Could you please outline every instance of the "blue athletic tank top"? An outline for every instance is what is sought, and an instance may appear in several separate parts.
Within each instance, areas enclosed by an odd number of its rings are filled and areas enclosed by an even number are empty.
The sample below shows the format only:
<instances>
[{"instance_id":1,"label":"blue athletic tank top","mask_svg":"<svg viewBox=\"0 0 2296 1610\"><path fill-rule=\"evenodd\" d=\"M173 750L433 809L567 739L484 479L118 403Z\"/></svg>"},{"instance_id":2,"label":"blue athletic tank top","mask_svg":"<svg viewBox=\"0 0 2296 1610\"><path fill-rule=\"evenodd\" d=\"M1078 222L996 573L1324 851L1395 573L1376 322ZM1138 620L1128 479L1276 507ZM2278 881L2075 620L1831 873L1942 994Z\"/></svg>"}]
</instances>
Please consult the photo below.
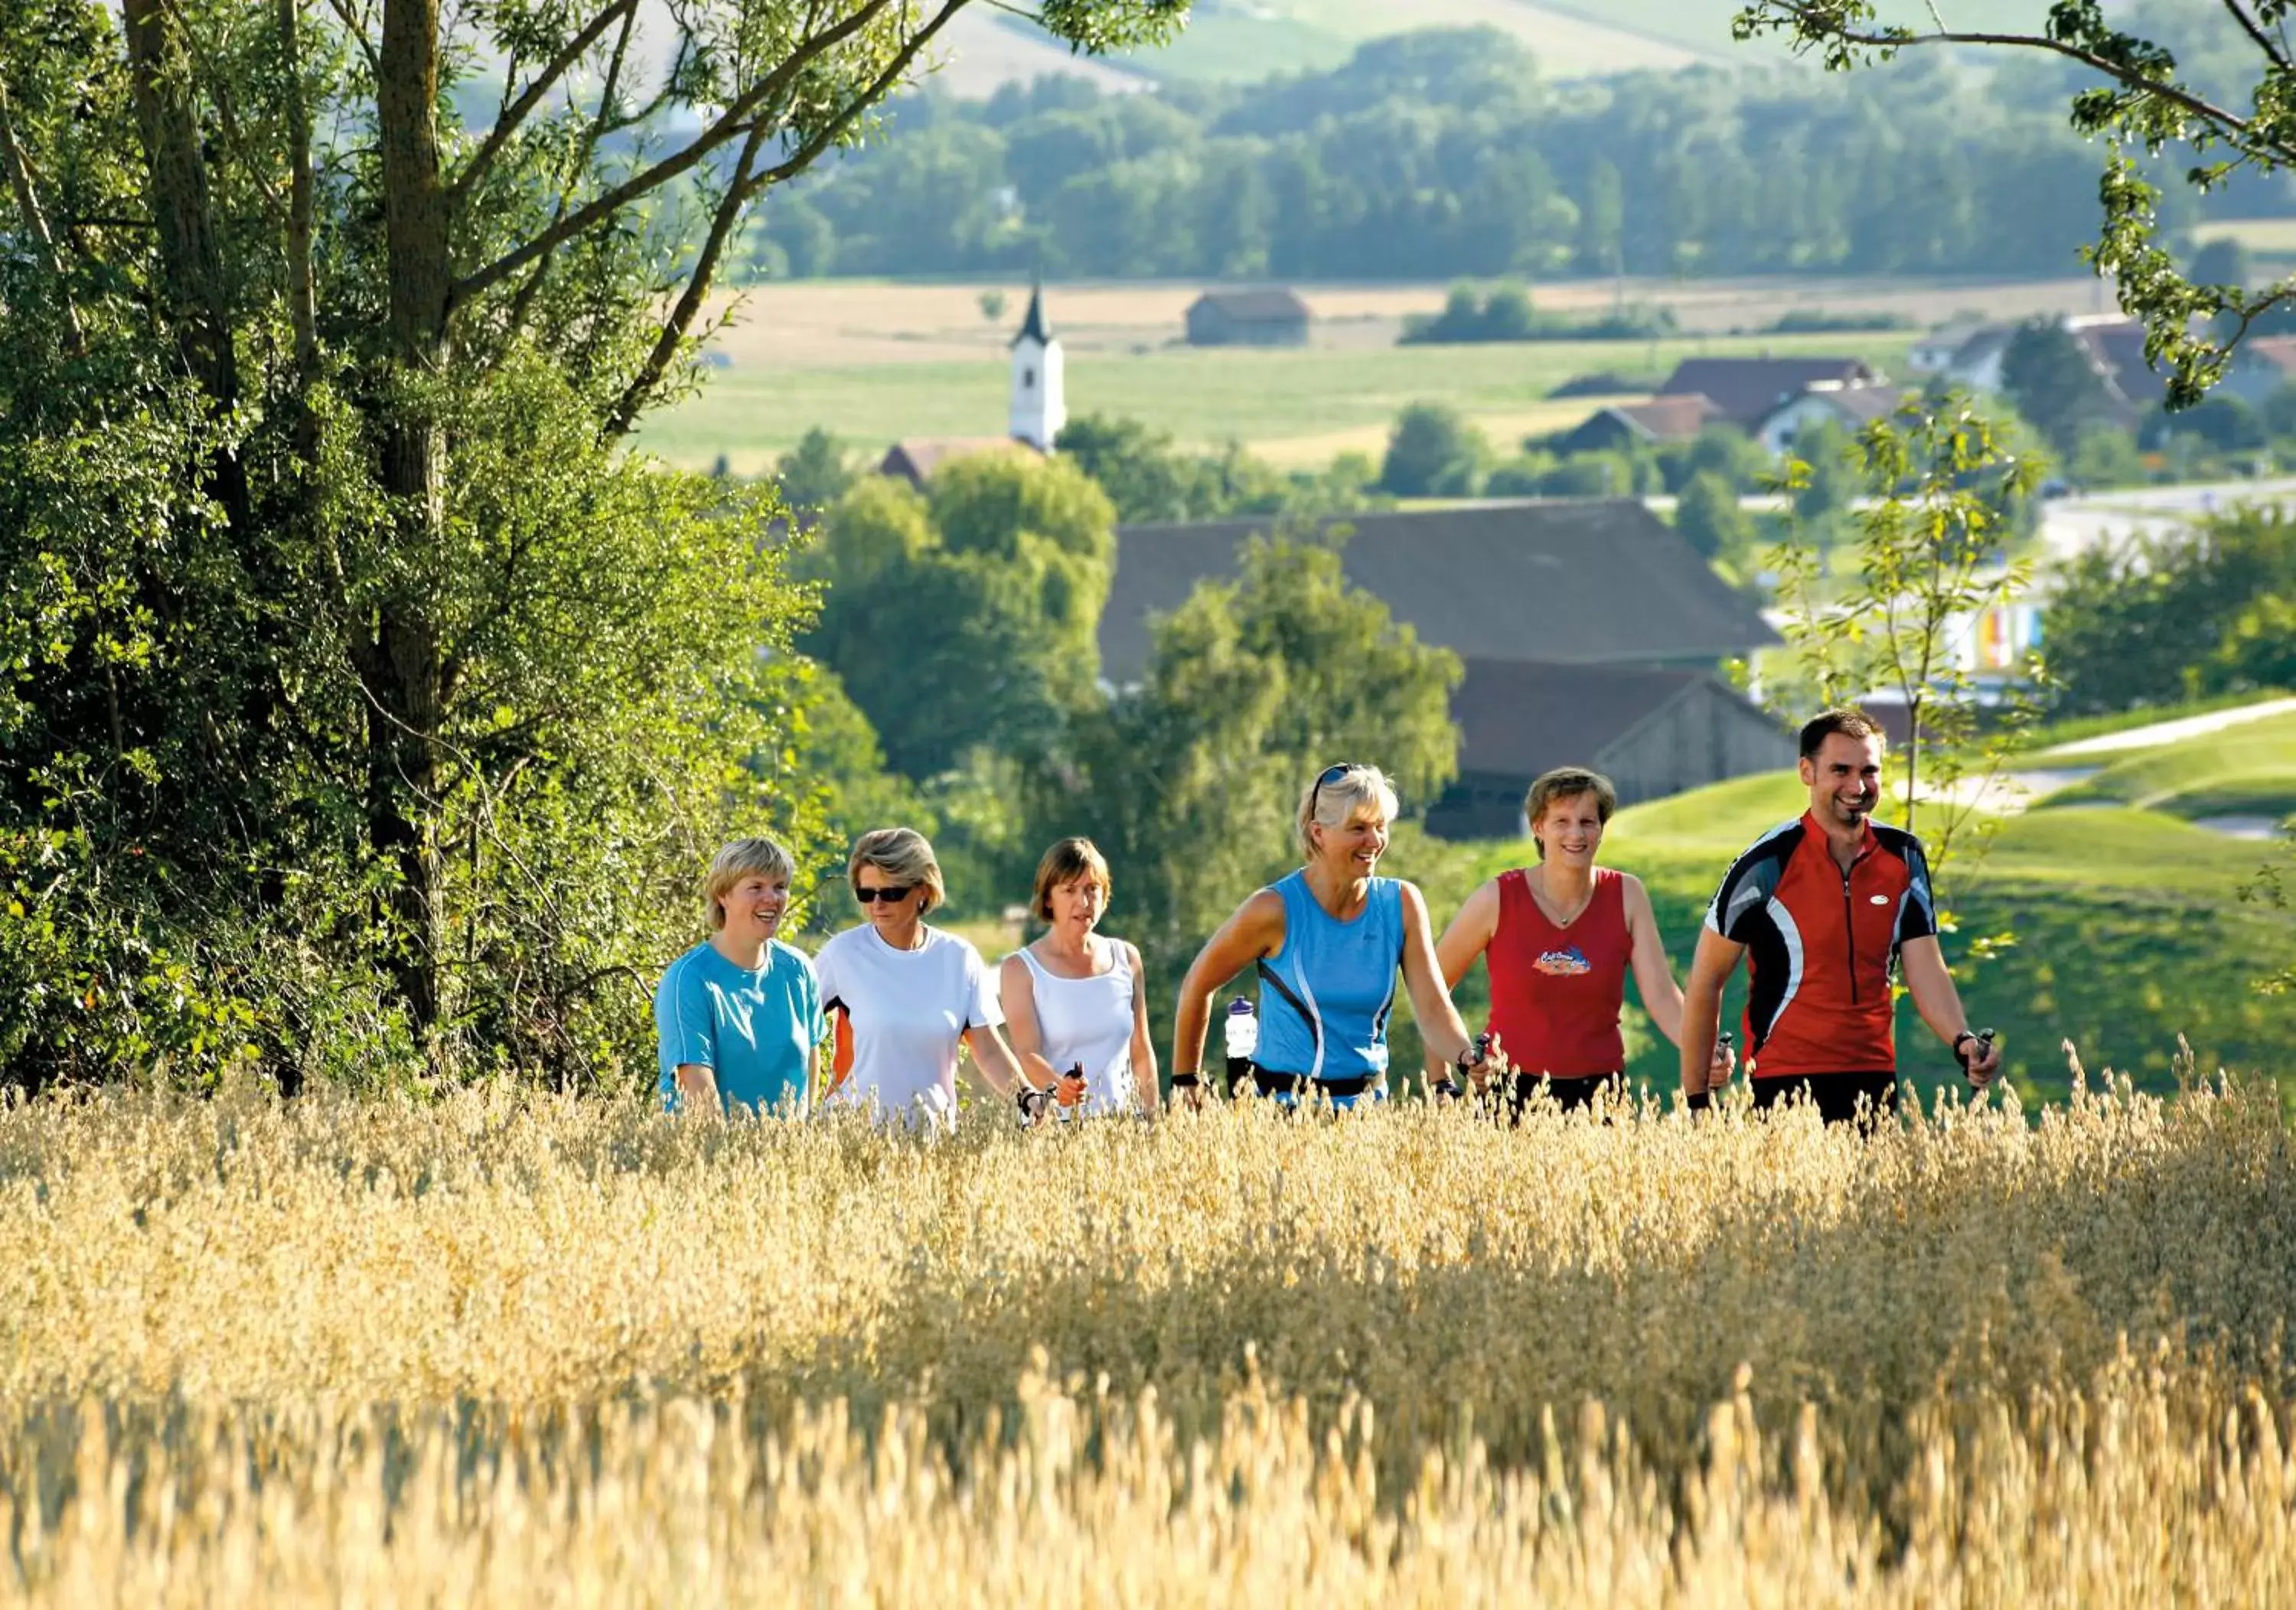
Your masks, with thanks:
<instances>
[{"instance_id":1,"label":"blue athletic tank top","mask_svg":"<svg viewBox=\"0 0 2296 1610\"><path fill-rule=\"evenodd\" d=\"M1352 921L1340 922L1321 907L1301 870L1273 885L1285 903L1285 937L1277 956L1259 961L1261 1027L1255 1063L1268 1071L1328 1080L1384 1075L1390 1063L1386 1033L1403 951L1403 915L1398 880L1373 878L1365 909Z\"/></svg>"}]
</instances>

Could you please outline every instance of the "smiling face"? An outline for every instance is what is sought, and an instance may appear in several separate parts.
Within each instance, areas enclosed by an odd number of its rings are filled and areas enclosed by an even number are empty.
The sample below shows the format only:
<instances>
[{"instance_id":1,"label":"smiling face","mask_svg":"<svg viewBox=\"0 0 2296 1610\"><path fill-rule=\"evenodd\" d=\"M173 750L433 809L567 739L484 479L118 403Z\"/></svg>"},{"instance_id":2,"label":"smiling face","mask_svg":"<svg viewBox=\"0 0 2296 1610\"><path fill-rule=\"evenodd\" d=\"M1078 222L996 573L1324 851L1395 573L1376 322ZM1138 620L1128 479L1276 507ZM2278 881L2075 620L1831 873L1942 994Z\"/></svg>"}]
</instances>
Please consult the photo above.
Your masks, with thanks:
<instances>
[{"instance_id":1,"label":"smiling face","mask_svg":"<svg viewBox=\"0 0 2296 1610\"><path fill-rule=\"evenodd\" d=\"M1810 813L1829 831L1860 832L1880 802L1882 745L1880 737L1854 738L1839 732L1827 734L1816 756L1800 761L1800 776L1809 789Z\"/></svg>"},{"instance_id":2,"label":"smiling face","mask_svg":"<svg viewBox=\"0 0 2296 1610\"><path fill-rule=\"evenodd\" d=\"M1340 827L1316 825L1313 830L1319 857L1335 871L1350 878L1370 878L1389 845L1390 825L1386 815L1375 803L1359 805Z\"/></svg>"},{"instance_id":3,"label":"smiling face","mask_svg":"<svg viewBox=\"0 0 2296 1610\"><path fill-rule=\"evenodd\" d=\"M1046 899L1053 928L1081 936L1091 933L1105 911L1108 895L1100 879L1088 872L1050 888Z\"/></svg>"},{"instance_id":4,"label":"smiling face","mask_svg":"<svg viewBox=\"0 0 2296 1610\"><path fill-rule=\"evenodd\" d=\"M729 943L737 945L759 945L775 936L789 903L789 879L785 875L760 872L745 875L720 897L724 934Z\"/></svg>"},{"instance_id":5,"label":"smiling face","mask_svg":"<svg viewBox=\"0 0 2296 1610\"><path fill-rule=\"evenodd\" d=\"M1533 837L1538 840L1544 860L1574 867L1592 865L1602 841L1605 826L1599 799L1592 791L1555 797L1547 802L1539 820L1532 824Z\"/></svg>"}]
</instances>

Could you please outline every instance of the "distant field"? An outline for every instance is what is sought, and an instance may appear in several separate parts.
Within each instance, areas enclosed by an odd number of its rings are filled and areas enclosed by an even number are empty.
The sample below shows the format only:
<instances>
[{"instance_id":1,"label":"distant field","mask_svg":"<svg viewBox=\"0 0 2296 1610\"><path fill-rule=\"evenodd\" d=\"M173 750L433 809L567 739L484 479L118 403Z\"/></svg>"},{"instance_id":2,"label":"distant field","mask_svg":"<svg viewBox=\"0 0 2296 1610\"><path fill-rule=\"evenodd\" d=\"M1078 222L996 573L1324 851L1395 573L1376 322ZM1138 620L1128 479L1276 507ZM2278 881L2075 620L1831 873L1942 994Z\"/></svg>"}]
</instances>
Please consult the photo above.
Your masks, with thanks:
<instances>
[{"instance_id":1,"label":"distant field","mask_svg":"<svg viewBox=\"0 0 2296 1610\"><path fill-rule=\"evenodd\" d=\"M1446 401L1473 415L1501 445L1583 418L1601 399L1551 403L1546 395L1564 380L1599 369L1652 378L1689 354L1846 352L1895 364L1911 339L1905 331L1784 338L1723 334L1764 325L1792 308L1891 312L1924 324L1976 307L2000 316L2094 307L2098 288L2089 280L2001 283L1809 280L1628 282L1628 298L1669 306L1690 334L1666 341L1396 347L1405 315L1437 309L1447 288L1440 284L1300 287L1317 319L1313 347L1295 351L1197 350L1177 344L1184 311L1201 289L1193 283L1092 284L1048 288L1047 315L1068 351L1070 411L1104 411L1141 418L1186 440L1212 444L1239 438L1281 462L1322 462L1341 450L1376 447L1395 412L1414 400ZM771 286L748 292L715 346L726 363L697 395L648 425L645 445L674 462L708 468L723 454L739 473L756 472L815 424L865 446L912 436L998 434L1006 418L1006 346L1026 305L1028 287L825 281ZM1620 289L1608 281L1537 285L1538 305L1558 312L1589 313L1609 306ZM992 288L1006 298L998 320L984 317L979 298Z\"/></svg>"},{"instance_id":2,"label":"distant field","mask_svg":"<svg viewBox=\"0 0 2296 1610\"><path fill-rule=\"evenodd\" d=\"M1743 0L1544 0L1544 9L1595 20L1620 30L1636 32L1693 51L1710 53L1742 53L1755 46L1734 45L1731 36L1731 23L1743 7ZM2010 31L2037 30L2047 15L2049 0L1939 0L1933 9L1927 0L1878 0L1878 21L1923 29L1934 29L1934 14L1941 12L1948 25Z\"/></svg>"},{"instance_id":3,"label":"distant field","mask_svg":"<svg viewBox=\"0 0 2296 1610\"><path fill-rule=\"evenodd\" d=\"M1490 26L1516 36L1532 51L1544 75L1557 78L1582 77L1645 69L1669 70L1726 56L1728 43L1702 45L1632 26L1619 27L1595 7L1569 7L1521 0L1199 0L1185 33L1173 46L1130 57L1131 65L1155 76L1210 81L1249 82L1280 72L1326 69L1344 62L1365 40L1415 29L1445 27ZM1029 25L1014 20L1007 25L1019 30Z\"/></svg>"},{"instance_id":4,"label":"distant field","mask_svg":"<svg viewBox=\"0 0 2296 1610\"><path fill-rule=\"evenodd\" d=\"M2271 218L2215 221L2200 224L2192 230L2196 241L2204 243L2225 237L2240 241L2251 252L2267 256L2283 257L2296 256L2296 217L2275 217Z\"/></svg>"}]
</instances>

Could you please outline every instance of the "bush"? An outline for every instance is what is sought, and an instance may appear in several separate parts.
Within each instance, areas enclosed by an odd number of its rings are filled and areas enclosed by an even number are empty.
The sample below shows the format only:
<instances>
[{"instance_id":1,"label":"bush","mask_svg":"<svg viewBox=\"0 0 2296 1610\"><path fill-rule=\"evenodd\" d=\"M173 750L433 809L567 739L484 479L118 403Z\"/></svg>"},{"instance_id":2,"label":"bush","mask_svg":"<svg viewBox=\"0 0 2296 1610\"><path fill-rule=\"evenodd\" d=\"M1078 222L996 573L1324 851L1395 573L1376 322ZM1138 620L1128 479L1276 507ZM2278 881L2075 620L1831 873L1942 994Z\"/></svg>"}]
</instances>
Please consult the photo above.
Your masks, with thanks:
<instances>
[{"instance_id":1,"label":"bush","mask_svg":"<svg viewBox=\"0 0 2296 1610\"><path fill-rule=\"evenodd\" d=\"M1483 436L1457 410L1443 405L1418 404L1406 408L1398 417L1390 438L1379 481L1380 489L1397 496L1472 496L1479 488L1489 450Z\"/></svg>"}]
</instances>

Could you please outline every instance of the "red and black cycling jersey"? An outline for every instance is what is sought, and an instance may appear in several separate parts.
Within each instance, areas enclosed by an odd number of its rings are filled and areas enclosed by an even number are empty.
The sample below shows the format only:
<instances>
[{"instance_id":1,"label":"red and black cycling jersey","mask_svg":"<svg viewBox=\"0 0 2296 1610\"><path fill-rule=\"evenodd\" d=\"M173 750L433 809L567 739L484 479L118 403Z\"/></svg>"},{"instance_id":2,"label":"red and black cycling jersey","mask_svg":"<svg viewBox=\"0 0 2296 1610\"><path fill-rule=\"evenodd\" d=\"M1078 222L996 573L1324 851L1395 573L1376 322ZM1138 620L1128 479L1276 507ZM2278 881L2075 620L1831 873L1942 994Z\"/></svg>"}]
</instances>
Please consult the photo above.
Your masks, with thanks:
<instances>
[{"instance_id":1,"label":"red and black cycling jersey","mask_svg":"<svg viewBox=\"0 0 2296 1610\"><path fill-rule=\"evenodd\" d=\"M1751 980L1744 1030L1754 1078L1894 1070L1892 985L1899 949L1906 942L1938 933L1931 876L1919 839L1901 830L1867 823L1864 845L1846 875L1835 861L1823 828L1808 814L1762 837L1734 863L1720 885L1706 919L1706 928L1747 948Z\"/></svg>"}]
</instances>

